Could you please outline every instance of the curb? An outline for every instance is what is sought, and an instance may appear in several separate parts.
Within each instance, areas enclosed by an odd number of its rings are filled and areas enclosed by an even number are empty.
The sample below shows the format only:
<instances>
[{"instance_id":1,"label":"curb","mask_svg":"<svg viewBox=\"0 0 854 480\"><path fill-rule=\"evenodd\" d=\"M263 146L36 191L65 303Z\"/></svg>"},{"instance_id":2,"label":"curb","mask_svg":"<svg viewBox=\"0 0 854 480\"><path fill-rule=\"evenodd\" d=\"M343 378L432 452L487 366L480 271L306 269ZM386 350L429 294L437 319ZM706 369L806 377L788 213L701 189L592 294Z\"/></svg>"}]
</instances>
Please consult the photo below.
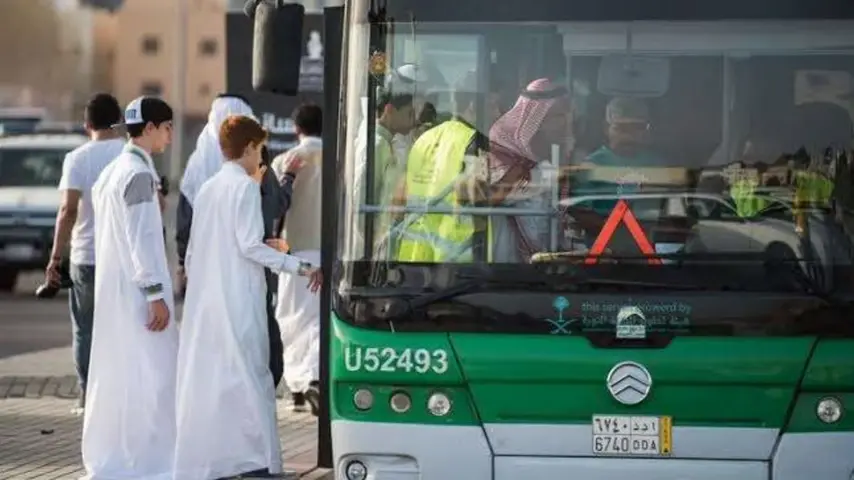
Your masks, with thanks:
<instances>
[{"instance_id":1,"label":"curb","mask_svg":"<svg viewBox=\"0 0 854 480\"><path fill-rule=\"evenodd\" d=\"M43 376L39 377L27 376L4 376L0 378L0 399L13 398L29 398L36 399L46 397L53 397L65 399L75 399L79 396L80 390L75 376Z\"/></svg>"}]
</instances>

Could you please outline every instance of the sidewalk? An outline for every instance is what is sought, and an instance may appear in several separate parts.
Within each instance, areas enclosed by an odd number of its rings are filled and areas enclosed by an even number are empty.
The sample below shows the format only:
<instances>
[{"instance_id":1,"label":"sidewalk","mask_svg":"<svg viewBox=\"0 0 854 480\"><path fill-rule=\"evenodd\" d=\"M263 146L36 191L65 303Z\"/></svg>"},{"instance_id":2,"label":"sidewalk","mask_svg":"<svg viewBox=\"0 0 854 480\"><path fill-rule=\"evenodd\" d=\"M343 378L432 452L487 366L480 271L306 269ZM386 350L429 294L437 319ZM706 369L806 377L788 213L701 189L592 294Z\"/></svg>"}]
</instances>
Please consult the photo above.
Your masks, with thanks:
<instances>
[{"instance_id":1,"label":"sidewalk","mask_svg":"<svg viewBox=\"0 0 854 480\"><path fill-rule=\"evenodd\" d=\"M79 392L71 363L70 349L65 347L0 359L0 480L38 479L43 480L77 480L83 473L80 457L80 441L82 418L70 413ZM278 415L284 462L287 470L305 479L332 479L331 473L315 470L317 420L308 413L291 413L289 402L281 398L284 392L279 392Z\"/></svg>"}]
</instances>

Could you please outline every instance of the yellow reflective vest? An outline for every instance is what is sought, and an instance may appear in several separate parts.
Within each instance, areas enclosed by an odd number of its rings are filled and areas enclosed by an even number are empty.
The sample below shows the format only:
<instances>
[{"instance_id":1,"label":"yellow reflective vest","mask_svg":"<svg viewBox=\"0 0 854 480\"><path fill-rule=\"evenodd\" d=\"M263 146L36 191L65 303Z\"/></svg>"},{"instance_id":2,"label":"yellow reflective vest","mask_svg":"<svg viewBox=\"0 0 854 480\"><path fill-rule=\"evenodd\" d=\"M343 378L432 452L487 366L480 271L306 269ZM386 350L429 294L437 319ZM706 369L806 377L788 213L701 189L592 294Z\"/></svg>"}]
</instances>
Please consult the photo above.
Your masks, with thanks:
<instances>
[{"instance_id":1,"label":"yellow reflective vest","mask_svg":"<svg viewBox=\"0 0 854 480\"><path fill-rule=\"evenodd\" d=\"M408 158L405 177L408 207L417 206L453 207L459 206L455 186L464 176L466 168L465 159L477 132L472 126L458 119L451 119L423 133L413 145ZM473 262L472 245L474 230L473 218L469 215L437 213L431 214L409 213L399 225L398 250L397 260L404 262Z\"/></svg>"}]
</instances>

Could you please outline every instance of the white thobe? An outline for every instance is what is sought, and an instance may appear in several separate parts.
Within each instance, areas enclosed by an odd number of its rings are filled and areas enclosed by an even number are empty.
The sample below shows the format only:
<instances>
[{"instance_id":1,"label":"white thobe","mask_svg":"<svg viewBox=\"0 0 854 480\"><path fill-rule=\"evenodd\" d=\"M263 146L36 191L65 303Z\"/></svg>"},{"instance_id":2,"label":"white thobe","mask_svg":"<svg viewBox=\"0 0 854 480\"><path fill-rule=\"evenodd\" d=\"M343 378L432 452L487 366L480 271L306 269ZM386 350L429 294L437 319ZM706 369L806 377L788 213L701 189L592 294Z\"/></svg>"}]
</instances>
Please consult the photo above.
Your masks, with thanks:
<instances>
[{"instance_id":1,"label":"white thobe","mask_svg":"<svg viewBox=\"0 0 854 480\"><path fill-rule=\"evenodd\" d=\"M175 463L175 480L204 480L230 476L266 468L275 474L282 471L281 448L277 429L275 389L269 367L269 342L265 301L264 266L276 272L297 272L301 262L297 257L281 253L265 245L259 185L236 163L228 162L198 190L186 262L188 283L183 312L178 365L177 432Z\"/></svg>"},{"instance_id":2,"label":"white thobe","mask_svg":"<svg viewBox=\"0 0 854 480\"><path fill-rule=\"evenodd\" d=\"M179 334L175 326L171 279L166 258L162 220L150 155L129 143L120 155L103 170L92 189L93 209L96 222L95 233L96 264L94 322L88 388L82 438L82 456L89 480L139 479L152 480L171 480L174 449L175 421L175 373ZM164 331L154 332L147 329L150 301L164 299L170 311L170 323Z\"/></svg>"},{"instance_id":3,"label":"white thobe","mask_svg":"<svg viewBox=\"0 0 854 480\"><path fill-rule=\"evenodd\" d=\"M286 274L279 275L275 315L280 328L283 345L284 379L287 388L292 392L305 392L312 381L319 380L319 296L309 291L307 278ZM315 264L320 264L322 177L322 142L318 137L302 137L298 146L272 161L272 167L279 179L285 177L285 169L293 157L300 157L305 163L294 181L290 207L286 215L282 238L286 239L294 254Z\"/></svg>"},{"instance_id":4,"label":"white thobe","mask_svg":"<svg viewBox=\"0 0 854 480\"><path fill-rule=\"evenodd\" d=\"M308 289L308 278L291 275L279 275L275 315L280 328L283 345L283 359L284 366L283 377L288 390L295 393L303 393L307 391L311 382L319 380L320 355L319 351L320 333L320 309L319 296ZM316 265L320 265L320 250L304 250L292 252L296 255Z\"/></svg>"}]
</instances>

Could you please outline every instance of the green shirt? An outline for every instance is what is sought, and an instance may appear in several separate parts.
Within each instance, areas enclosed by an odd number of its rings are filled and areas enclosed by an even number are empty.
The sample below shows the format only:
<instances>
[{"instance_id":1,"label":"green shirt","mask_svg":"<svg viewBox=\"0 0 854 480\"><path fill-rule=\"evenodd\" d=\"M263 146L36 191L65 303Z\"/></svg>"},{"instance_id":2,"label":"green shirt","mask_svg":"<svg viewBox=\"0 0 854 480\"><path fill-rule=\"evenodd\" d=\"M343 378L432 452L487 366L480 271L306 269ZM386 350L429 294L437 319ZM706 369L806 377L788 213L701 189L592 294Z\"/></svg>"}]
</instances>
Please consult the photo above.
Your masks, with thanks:
<instances>
[{"instance_id":1,"label":"green shirt","mask_svg":"<svg viewBox=\"0 0 854 480\"><path fill-rule=\"evenodd\" d=\"M620 156L607 146L603 146L587 156L586 161L596 166L607 167L621 167L625 168L638 167L651 167L665 165L663 159L647 152L641 152L631 157ZM629 182L621 184L609 182L585 179L582 173L574 184L573 190L583 195L605 194L609 195L630 194L640 192L640 184ZM609 214L616 204L616 200L599 200L591 202L593 210L604 215Z\"/></svg>"}]
</instances>

